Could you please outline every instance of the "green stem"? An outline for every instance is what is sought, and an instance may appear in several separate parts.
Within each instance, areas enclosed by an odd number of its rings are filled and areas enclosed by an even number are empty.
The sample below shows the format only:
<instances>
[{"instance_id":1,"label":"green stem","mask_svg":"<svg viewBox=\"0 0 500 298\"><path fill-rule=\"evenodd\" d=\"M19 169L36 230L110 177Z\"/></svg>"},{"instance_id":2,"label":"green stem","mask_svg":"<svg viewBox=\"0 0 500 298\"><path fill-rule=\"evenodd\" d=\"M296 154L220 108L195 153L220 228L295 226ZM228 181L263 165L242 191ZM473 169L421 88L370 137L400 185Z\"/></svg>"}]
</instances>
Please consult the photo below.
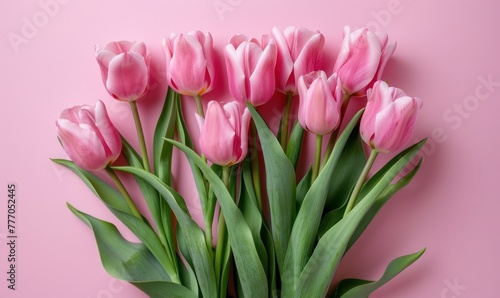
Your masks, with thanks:
<instances>
[{"instance_id":1,"label":"green stem","mask_svg":"<svg viewBox=\"0 0 500 298\"><path fill-rule=\"evenodd\" d=\"M330 138L329 142L325 151L322 167L325 165L331 154L336 143L336 141L340 131L350 99L351 96L347 94L344 94L343 99L343 101L340 114L339 125L337 129L333 132Z\"/></svg>"},{"instance_id":2,"label":"green stem","mask_svg":"<svg viewBox=\"0 0 500 298\"><path fill-rule=\"evenodd\" d=\"M214 215L216 204L216 198L211 189L210 186L207 187L208 193L206 206L203 212L204 219L205 225L205 232L204 230L206 245L213 261L213 235L212 230Z\"/></svg>"},{"instance_id":3,"label":"green stem","mask_svg":"<svg viewBox=\"0 0 500 298\"><path fill-rule=\"evenodd\" d=\"M224 253L229 247L229 243L226 234L227 234L227 230L224 217L222 211L221 211L219 215L218 232L218 236L216 249L215 262L215 266L216 276L220 287L223 279L222 273L224 264ZM223 181L226 188L229 188L230 168L229 166L223 166ZM228 289L219 289L221 292L226 290Z\"/></svg>"},{"instance_id":4,"label":"green stem","mask_svg":"<svg viewBox=\"0 0 500 298\"><path fill-rule=\"evenodd\" d=\"M323 136L321 135L316 135L316 145L315 158L313 168L312 176L311 180L311 184L315 181L319 173L320 168L321 156L322 146L322 142Z\"/></svg>"},{"instance_id":5,"label":"green stem","mask_svg":"<svg viewBox=\"0 0 500 298\"><path fill-rule=\"evenodd\" d=\"M205 117L202 103L201 96L197 95L195 96L194 97L196 103L197 109L197 114L204 118Z\"/></svg>"},{"instance_id":6,"label":"green stem","mask_svg":"<svg viewBox=\"0 0 500 298\"><path fill-rule=\"evenodd\" d=\"M197 109L197 114L204 118L205 116L202 103L201 96L198 95L194 96L194 97ZM200 156L205 163L207 162L207 160L205 156L201 152Z\"/></svg>"},{"instance_id":7,"label":"green stem","mask_svg":"<svg viewBox=\"0 0 500 298\"><path fill-rule=\"evenodd\" d=\"M131 210L134 216L141 220L142 221L143 219L140 213L134 203L128 192L123 184L119 178L114 171L108 165L105 169L108 174L110 177L114 182L124 197L126 202Z\"/></svg>"},{"instance_id":8,"label":"green stem","mask_svg":"<svg viewBox=\"0 0 500 298\"><path fill-rule=\"evenodd\" d=\"M344 217L352 210L354 206L362 186L363 185L370 170L378 154L378 151L374 149L373 148L363 170L358 180L348 201L348 203L344 213Z\"/></svg>"},{"instance_id":9,"label":"green stem","mask_svg":"<svg viewBox=\"0 0 500 298\"><path fill-rule=\"evenodd\" d=\"M281 138L280 142L284 152L286 152L287 145L288 139L289 123L289 119L292 102L293 96L294 95L290 93L286 94L286 101L283 114L281 132Z\"/></svg>"},{"instance_id":10,"label":"green stem","mask_svg":"<svg viewBox=\"0 0 500 298\"><path fill-rule=\"evenodd\" d=\"M142 126L137 106L136 101L131 101L130 104L136 128L139 141L140 145L143 162L144 169L149 172L151 172L150 167L148 154L146 145Z\"/></svg>"},{"instance_id":11,"label":"green stem","mask_svg":"<svg viewBox=\"0 0 500 298\"><path fill-rule=\"evenodd\" d=\"M252 177L254 189L256 195L258 208L262 214L262 203L261 186L260 181L258 147L257 130L254 122L252 118L251 123L251 159Z\"/></svg>"}]
</instances>

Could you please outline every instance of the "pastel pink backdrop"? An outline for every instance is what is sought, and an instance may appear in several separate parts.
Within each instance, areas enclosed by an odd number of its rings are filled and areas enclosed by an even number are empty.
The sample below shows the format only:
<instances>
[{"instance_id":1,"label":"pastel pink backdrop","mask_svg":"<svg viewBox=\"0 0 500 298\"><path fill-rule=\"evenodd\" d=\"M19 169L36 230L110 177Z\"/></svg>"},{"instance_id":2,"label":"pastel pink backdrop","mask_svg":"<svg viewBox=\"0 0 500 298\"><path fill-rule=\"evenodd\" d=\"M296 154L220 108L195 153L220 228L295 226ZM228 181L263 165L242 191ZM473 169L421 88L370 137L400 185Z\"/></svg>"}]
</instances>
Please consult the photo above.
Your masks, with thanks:
<instances>
[{"instance_id":1,"label":"pastel pink backdrop","mask_svg":"<svg viewBox=\"0 0 500 298\"><path fill-rule=\"evenodd\" d=\"M140 291L109 276L102 267L91 231L66 208L66 201L95 216L117 222L75 175L51 162L48 158L67 157L56 140L54 122L64 108L83 103L92 104L99 98L105 102L118 128L137 145L128 107L112 99L103 87L93 50L95 44L122 39L144 41L152 52L154 61L152 87L140 109L145 121L146 137L150 140L165 88L161 74L162 65L161 38L171 33L199 29L213 33L220 65L221 49L233 34L243 33L253 37L269 33L273 26L297 25L319 30L326 36L325 69L330 72L340 45L343 25L368 26L386 31L398 46L384 76L390 83L423 100L424 106L419 115L414 140L430 137L425 153L425 162L419 175L385 207L339 267L340 277L379 278L390 259L428 247L422 259L374 294L374 298L467 297L496 297L500 259L498 174L499 162L496 154L500 144L498 112L500 108L500 41L498 36L500 3L492 0L473 1L389 0L363 1L208 0L164 1L29 1L0 1L2 71L0 122L1 150L0 167L0 297L144 297ZM6 224L7 183L18 183L18 282L16 291L7 290L7 265ZM189 169L182 166L182 156L178 155L176 181L189 181ZM38 27L24 36L22 30L26 20L34 21ZM196 196L187 184L181 184L181 192L191 199ZM14 33L26 39L15 47L9 39ZM40 3L55 3L47 14ZM224 93L207 94L206 99L215 99ZM495 82L484 87L484 79ZM272 116L275 110L268 110L265 115ZM187 108L195 111L190 102Z\"/></svg>"}]
</instances>

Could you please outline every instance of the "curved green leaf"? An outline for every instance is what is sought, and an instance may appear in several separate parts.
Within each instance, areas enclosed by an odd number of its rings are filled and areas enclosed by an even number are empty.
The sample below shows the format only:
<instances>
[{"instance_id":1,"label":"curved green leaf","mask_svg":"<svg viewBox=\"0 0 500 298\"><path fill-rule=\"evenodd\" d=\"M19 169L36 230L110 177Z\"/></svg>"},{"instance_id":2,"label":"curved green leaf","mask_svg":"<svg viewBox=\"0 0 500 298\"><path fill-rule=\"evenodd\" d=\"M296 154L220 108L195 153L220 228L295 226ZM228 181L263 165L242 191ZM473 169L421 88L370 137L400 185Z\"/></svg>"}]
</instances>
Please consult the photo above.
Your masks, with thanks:
<instances>
[{"instance_id":1,"label":"curved green leaf","mask_svg":"<svg viewBox=\"0 0 500 298\"><path fill-rule=\"evenodd\" d=\"M343 205L349 198L351 191L363 169L366 163L366 156L363 147L363 143L359 133L359 127L355 127L347 140L338 162L334 170L332 178L329 184L330 187L325 206L326 212L337 208Z\"/></svg>"},{"instance_id":2,"label":"curved green leaf","mask_svg":"<svg viewBox=\"0 0 500 298\"><path fill-rule=\"evenodd\" d=\"M203 231L190 216L182 199L172 188L167 185L156 176L144 170L132 167L114 167L114 169L132 174L143 179L156 189L169 204L177 219L179 224L183 230L183 235L200 287L202 293L204 297L217 297L217 284L213 265L213 261L206 245Z\"/></svg>"},{"instance_id":3,"label":"curved green leaf","mask_svg":"<svg viewBox=\"0 0 500 298\"><path fill-rule=\"evenodd\" d=\"M171 169L173 146L170 144L165 142L163 138L173 138L174 136L177 119L177 103L179 98L179 94L169 87L166 96L164 104L155 129L153 143L154 169L157 176L168 185L171 185Z\"/></svg>"},{"instance_id":4,"label":"curved green leaf","mask_svg":"<svg viewBox=\"0 0 500 298\"><path fill-rule=\"evenodd\" d=\"M145 222L138 219L132 214L122 195L117 191L96 176L87 171L83 170L70 161L64 160L53 160L57 163L67 167L80 177L81 179L119 220L123 222L146 246L162 265L173 281L177 281L179 277L177 271L176 266L170 259L158 237L150 225Z\"/></svg>"},{"instance_id":5,"label":"curved green leaf","mask_svg":"<svg viewBox=\"0 0 500 298\"><path fill-rule=\"evenodd\" d=\"M382 277L378 280L373 282L361 280L351 279L344 280L340 282L335 294L334 298L368 298L371 293L378 289L419 259L426 249L413 254L403 256L393 260L387 267Z\"/></svg>"},{"instance_id":6,"label":"curved green leaf","mask_svg":"<svg viewBox=\"0 0 500 298\"><path fill-rule=\"evenodd\" d=\"M304 133L304 130L300 124L299 121L296 121L293 128L292 129L287 145L286 151L286 155L292 164L295 169L296 167L299 159L302 146L303 137Z\"/></svg>"},{"instance_id":7,"label":"curved green leaf","mask_svg":"<svg viewBox=\"0 0 500 298\"><path fill-rule=\"evenodd\" d=\"M174 238L171 218L170 209L164 200L161 199L157 191L147 183L141 179L135 178L136 181L139 186L150 211L154 222L158 230L158 235L160 240L165 247L168 247L167 254L171 263L173 264L176 271L178 271L178 265L176 259L175 243ZM127 141L126 139L122 137L122 144L123 142L122 153L130 166L131 166L143 169L142 158Z\"/></svg>"},{"instance_id":8,"label":"curved green leaf","mask_svg":"<svg viewBox=\"0 0 500 298\"><path fill-rule=\"evenodd\" d=\"M362 234L382 207L384 206L395 193L405 186L411 181L418 171L422 163L423 159L422 157L419 162L415 168L397 182L390 185L374 203L363 219L358 226L356 230L353 234L351 238L347 247L348 251L352 246ZM363 198L358 197L358 201Z\"/></svg>"},{"instance_id":9,"label":"curved green leaf","mask_svg":"<svg viewBox=\"0 0 500 298\"><path fill-rule=\"evenodd\" d=\"M340 221L327 232L324 235L319 241L312 255L300 275L295 289L295 293L286 297L323 297L326 293L334 273L341 259L354 232L373 204L385 190L400 171L406 166L422 147L426 140L424 140L412 146L406 152L398 161L394 163L362 200Z\"/></svg>"},{"instance_id":10,"label":"curved green leaf","mask_svg":"<svg viewBox=\"0 0 500 298\"><path fill-rule=\"evenodd\" d=\"M296 213L296 180L294 167L283 151L280 144L259 114L250 104L246 104L251 113L257 129L263 152L265 166L267 191L271 217L271 232L273 237L275 248L275 252L279 268L283 270L283 265L292 227Z\"/></svg>"},{"instance_id":11,"label":"curved green leaf","mask_svg":"<svg viewBox=\"0 0 500 298\"><path fill-rule=\"evenodd\" d=\"M253 185L250 161L246 158L243 162L241 172L242 177L241 192L240 198L237 204L243 215L252 233L256 248L262 264L264 268L268 268L268 261L265 247L261 237L261 233L263 222L263 218L258 206L256 194Z\"/></svg>"},{"instance_id":12,"label":"curved green leaf","mask_svg":"<svg viewBox=\"0 0 500 298\"><path fill-rule=\"evenodd\" d=\"M288 250L285 257L284 272L284 277L282 278L284 293L286 295L293 295L295 284L310 255L314 245L321 219L319 215L323 213L324 206L329 188L327 187L332 178L333 170L335 169L348 138L362 114L364 110L360 110L352 119L338 139L330 157L325 166L317 178L311 186L305 197L293 226Z\"/></svg>"},{"instance_id":13,"label":"curved green leaf","mask_svg":"<svg viewBox=\"0 0 500 298\"><path fill-rule=\"evenodd\" d=\"M143 243L133 243L125 240L114 225L108 222L101 220L79 211L68 203L68 208L81 220L93 230L103 266L110 275L116 278L128 281L152 297L197 297L193 292L179 284L170 282L168 276L161 265Z\"/></svg>"},{"instance_id":14,"label":"curved green leaf","mask_svg":"<svg viewBox=\"0 0 500 298\"><path fill-rule=\"evenodd\" d=\"M311 184L312 170L312 166L310 166L307 172L301 180L297 186L296 193L297 210L299 210L302 203L306 195L310 188Z\"/></svg>"},{"instance_id":15,"label":"curved green leaf","mask_svg":"<svg viewBox=\"0 0 500 298\"><path fill-rule=\"evenodd\" d=\"M221 180L196 153L181 143L171 140L166 140L173 144L182 151L198 166L205 176L216 196L227 224L230 242L239 276L244 293L250 297L266 297L268 289L265 273L256 250L251 231L246 222L241 212L236 205L228 191Z\"/></svg>"}]
</instances>

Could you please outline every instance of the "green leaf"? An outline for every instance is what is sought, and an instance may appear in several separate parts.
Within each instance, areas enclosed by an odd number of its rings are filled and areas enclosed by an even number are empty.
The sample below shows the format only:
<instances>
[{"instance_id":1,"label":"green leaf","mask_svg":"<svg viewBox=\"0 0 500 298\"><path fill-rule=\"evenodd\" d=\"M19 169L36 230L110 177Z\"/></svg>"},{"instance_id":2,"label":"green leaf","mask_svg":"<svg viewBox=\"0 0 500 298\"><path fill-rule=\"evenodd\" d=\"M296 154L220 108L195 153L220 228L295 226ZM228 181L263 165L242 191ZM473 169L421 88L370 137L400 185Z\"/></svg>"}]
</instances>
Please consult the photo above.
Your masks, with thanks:
<instances>
[{"instance_id":1,"label":"green leaf","mask_svg":"<svg viewBox=\"0 0 500 298\"><path fill-rule=\"evenodd\" d=\"M147 183L142 180L135 177L150 211L154 222L158 230L158 235L163 245L169 248L167 252L170 261L175 267L178 272L178 268L176 258L175 245L171 220L170 209L166 203L162 204L165 200L161 199L157 191ZM122 141L123 145L122 149L122 153L125 157L129 165L138 168L143 169L142 159L140 156L126 140L122 136Z\"/></svg>"},{"instance_id":2,"label":"green leaf","mask_svg":"<svg viewBox=\"0 0 500 298\"><path fill-rule=\"evenodd\" d=\"M284 154L280 144L259 114L250 104L246 104L251 113L257 129L263 152L265 165L267 192L271 217L271 232L273 237L275 248L275 252L279 268L282 269L287 248L296 211L296 203L295 199L296 195L296 180L294 167L286 155Z\"/></svg>"},{"instance_id":3,"label":"green leaf","mask_svg":"<svg viewBox=\"0 0 500 298\"><path fill-rule=\"evenodd\" d=\"M338 139L330 157L325 166L317 178L311 186L305 197L293 226L288 250L285 257L283 287L285 296L293 294L295 284L311 253L315 242L325 203L329 188L329 181L331 181L333 172L341 156L343 150L348 138L362 114L364 110L360 110L352 119Z\"/></svg>"},{"instance_id":4,"label":"green leaf","mask_svg":"<svg viewBox=\"0 0 500 298\"><path fill-rule=\"evenodd\" d=\"M110 206L116 209L132 214L132 213L123 196L118 191L96 176L90 172L84 170L80 168L75 164L72 161L60 159L52 159L52 161L63 166L64 166L74 172L88 187L106 206Z\"/></svg>"},{"instance_id":5,"label":"green leaf","mask_svg":"<svg viewBox=\"0 0 500 298\"><path fill-rule=\"evenodd\" d=\"M351 238L346 250L349 250L352 246L362 234L382 207L384 206L395 193L405 186L411 181L418 171L422 163L423 159L422 157L419 162L415 168L397 182L388 186L388 187L384 192L375 202L358 226L356 230ZM358 201L363 198L358 197Z\"/></svg>"},{"instance_id":6,"label":"green leaf","mask_svg":"<svg viewBox=\"0 0 500 298\"><path fill-rule=\"evenodd\" d=\"M157 122L154 134L153 145L153 158L154 170L157 176L168 185L172 185L171 178L171 174L173 147L171 144L165 142L163 138L172 138L174 137L177 120L177 103L180 96L172 88L168 88L166 96L162 110ZM153 215L154 220L159 229L160 239L166 238L165 242L168 248L170 256L175 258L176 248L174 233L172 226L172 221L171 210L165 200L161 199L157 193L156 197L152 194L150 195L155 198L154 213L149 203L148 205ZM139 178L138 180L139 185L144 185L141 189L148 188L155 192L157 191Z\"/></svg>"},{"instance_id":7,"label":"green leaf","mask_svg":"<svg viewBox=\"0 0 500 298\"><path fill-rule=\"evenodd\" d=\"M199 291L198 284L198 279L196 279L196 275L191 264L185 264L185 266L180 266L179 271L179 273L181 277L181 283L197 296L198 296ZM177 263L181 264L183 263L182 259L178 256L177 257Z\"/></svg>"},{"instance_id":8,"label":"green leaf","mask_svg":"<svg viewBox=\"0 0 500 298\"><path fill-rule=\"evenodd\" d=\"M114 225L108 222L101 220L79 211L68 203L68 208L81 220L93 230L103 266L108 273L116 278L128 281L152 297L197 297L194 293L181 285L170 282L168 277L161 265L143 243L133 243L125 240ZM154 289L161 289L164 294L162 295Z\"/></svg>"},{"instance_id":9,"label":"green leaf","mask_svg":"<svg viewBox=\"0 0 500 298\"><path fill-rule=\"evenodd\" d=\"M206 216L210 214L213 216L213 208L209 201L209 193L207 190L207 186L205 182L205 179L199 169L192 161L188 159L198 193L200 204L202 209L202 213ZM182 110L182 103L180 100L177 106L177 129L180 141L189 148L193 150L193 145L186 126L185 123Z\"/></svg>"},{"instance_id":10,"label":"green leaf","mask_svg":"<svg viewBox=\"0 0 500 298\"><path fill-rule=\"evenodd\" d=\"M138 282L134 283L131 283L152 298L180 298L178 297L187 298L195 298L199 297L191 291L185 287L181 285L173 283L159 282Z\"/></svg>"},{"instance_id":11,"label":"green leaf","mask_svg":"<svg viewBox=\"0 0 500 298\"><path fill-rule=\"evenodd\" d=\"M53 160L57 163L65 166L78 175L82 180L117 218L125 224L146 246L162 265L173 281L179 280L176 266L169 257L164 248L161 242L152 228L145 222L136 218L131 212L122 195L96 176L87 171L83 170L70 161L64 160Z\"/></svg>"},{"instance_id":12,"label":"green leaf","mask_svg":"<svg viewBox=\"0 0 500 298\"><path fill-rule=\"evenodd\" d=\"M302 142L304 133L304 130L298 121L296 121L290 135L290 137L287 144L286 152L286 156L288 157L294 168L296 168L299 158L302 146Z\"/></svg>"},{"instance_id":13,"label":"green leaf","mask_svg":"<svg viewBox=\"0 0 500 298\"><path fill-rule=\"evenodd\" d=\"M299 210L302 203L306 195L310 188L311 184L312 171L312 167L310 166L307 172L301 180L297 186L296 193L297 210Z\"/></svg>"},{"instance_id":14,"label":"green leaf","mask_svg":"<svg viewBox=\"0 0 500 298\"><path fill-rule=\"evenodd\" d=\"M335 294L334 298L368 298L371 293L378 289L419 259L421 255L426 251L424 249L416 253L400 257L390 262L383 275L379 280L372 282L353 279L344 280L340 282Z\"/></svg>"},{"instance_id":15,"label":"green leaf","mask_svg":"<svg viewBox=\"0 0 500 298\"><path fill-rule=\"evenodd\" d=\"M182 199L172 188L167 185L156 176L148 172L141 169L130 167L114 167L114 169L132 174L143 179L156 189L168 203L174 213L183 232L184 239L198 280L203 297L215 297L217 293L216 281L212 258L209 252L205 242L204 234L200 227L192 220Z\"/></svg>"},{"instance_id":16,"label":"green leaf","mask_svg":"<svg viewBox=\"0 0 500 298\"><path fill-rule=\"evenodd\" d=\"M155 130L153 144L154 169L157 176L168 185L171 185L171 170L173 146L170 144L164 141L164 138L173 138L175 133L175 128L177 120L177 103L179 99L179 94L175 92L172 88L168 88L163 108L158 120Z\"/></svg>"},{"instance_id":17,"label":"green leaf","mask_svg":"<svg viewBox=\"0 0 500 298\"><path fill-rule=\"evenodd\" d=\"M426 140L424 140L411 147L398 161L394 163L384 175L382 175L376 184L360 202L340 221L327 232L324 235L319 241L311 257L301 273L295 288L295 293L287 297L301 297L305 296L314 297L321 297L325 295L331 282L331 280L353 234L358 226L373 204L385 190L400 171L406 166L422 147Z\"/></svg>"},{"instance_id":18,"label":"green leaf","mask_svg":"<svg viewBox=\"0 0 500 298\"><path fill-rule=\"evenodd\" d=\"M230 242L243 291L249 297L266 297L268 290L266 276L258 255L256 249L251 232L241 212L238 208L221 180L196 153L181 143L171 140L167 140L185 153L187 157L197 165L203 173L210 184L216 196L227 224Z\"/></svg>"},{"instance_id":19,"label":"green leaf","mask_svg":"<svg viewBox=\"0 0 500 298\"><path fill-rule=\"evenodd\" d=\"M241 171L242 181L241 187L242 189L240 198L237 204L243 215L252 233L253 239L255 243L258 254L262 264L265 269L268 267L268 261L265 247L261 237L261 231L263 223L263 218L258 206L256 193L253 184L250 161L246 158L243 162Z\"/></svg>"},{"instance_id":20,"label":"green leaf","mask_svg":"<svg viewBox=\"0 0 500 298\"><path fill-rule=\"evenodd\" d=\"M363 143L359 133L359 128L357 125L353 130L346 143L339 160L334 170L332 178L329 184L330 187L325 208L327 211L335 209L343 205L349 198L351 191L363 169L366 162L366 157L363 147Z\"/></svg>"},{"instance_id":21,"label":"green leaf","mask_svg":"<svg viewBox=\"0 0 500 298\"><path fill-rule=\"evenodd\" d=\"M268 260L268 265L266 269L267 271L267 277L269 288L269 296L274 298L281 297L278 295L277 282L277 275L278 275L276 267L276 258L275 254L274 245L271 233L268 228L264 223L261 232L261 237L267 252Z\"/></svg>"},{"instance_id":22,"label":"green leaf","mask_svg":"<svg viewBox=\"0 0 500 298\"><path fill-rule=\"evenodd\" d=\"M321 220L321 223L318 232L318 239L322 237L326 232L342 219L344 215L344 211L347 204L347 202L345 202L342 206L336 209L332 210L325 214Z\"/></svg>"}]
</instances>

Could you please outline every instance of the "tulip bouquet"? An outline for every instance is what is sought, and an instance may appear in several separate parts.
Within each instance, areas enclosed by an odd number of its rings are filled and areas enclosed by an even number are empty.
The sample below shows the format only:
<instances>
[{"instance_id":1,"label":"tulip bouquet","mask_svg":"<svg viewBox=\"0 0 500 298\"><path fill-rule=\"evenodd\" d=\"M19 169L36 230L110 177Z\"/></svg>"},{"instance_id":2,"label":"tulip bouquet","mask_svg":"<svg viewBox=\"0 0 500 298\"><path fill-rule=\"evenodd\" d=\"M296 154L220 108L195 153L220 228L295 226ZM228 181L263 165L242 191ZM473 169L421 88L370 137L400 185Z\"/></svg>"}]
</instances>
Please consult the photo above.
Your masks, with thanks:
<instances>
[{"instance_id":1,"label":"tulip bouquet","mask_svg":"<svg viewBox=\"0 0 500 298\"><path fill-rule=\"evenodd\" d=\"M151 297L367 297L419 258L425 250L394 259L378 281L347 279L332 285L337 266L377 213L394 194L412 180L422 163L413 161L425 140L404 149L410 139L421 101L380 80L386 64L397 44L388 42L387 36L362 28L352 32L346 27L342 45L331 76L321 69L324 35L302 28L290 27L282 31L274 27L271 34L259 40L241 35L232 37L223 51L231 100L223 102L212 100L204 107L202 97L215 87L215 69L212 36L198 31L187 34L172 35L163 42L166 64L166 79L169 86L151 145L146 142L138 111L140 101L148 90L150 64L154 63L144 43L120 41L95 49L105 87L112 97L130 105L140 147L138 151L120 134L111 121L103 102L65 109L56 123L58 138L71 160L55 159L56 163L71 169L140 242L127 241L114 225L83 212L68 204L69 209L93 230L103 267L114 277L128 281ZM191 168L202 212L204 227L197 224L172 180L172 154L175 149L185 155ZM257 109L264 109L270 99L282 97L286 100L277 132L271 130ZM304 175L298 169L306 132L316 136L315 156L311 165L302 165ZM132 174L143 195L131 196L121 178ZM195 116L200 134L199 140L192 140L184 117ZM378 153L391 153L395 156L377 171L371 170ZM366 101L366 107L352 115L346 112L350 101ZM197 111L189 111L181 105L188 100L196 101ZM292 106L298 101L298 121L292 121ZM148 210L141 212L135 205L140 200L145 200Z\"/></svg>"}]
</instances>

